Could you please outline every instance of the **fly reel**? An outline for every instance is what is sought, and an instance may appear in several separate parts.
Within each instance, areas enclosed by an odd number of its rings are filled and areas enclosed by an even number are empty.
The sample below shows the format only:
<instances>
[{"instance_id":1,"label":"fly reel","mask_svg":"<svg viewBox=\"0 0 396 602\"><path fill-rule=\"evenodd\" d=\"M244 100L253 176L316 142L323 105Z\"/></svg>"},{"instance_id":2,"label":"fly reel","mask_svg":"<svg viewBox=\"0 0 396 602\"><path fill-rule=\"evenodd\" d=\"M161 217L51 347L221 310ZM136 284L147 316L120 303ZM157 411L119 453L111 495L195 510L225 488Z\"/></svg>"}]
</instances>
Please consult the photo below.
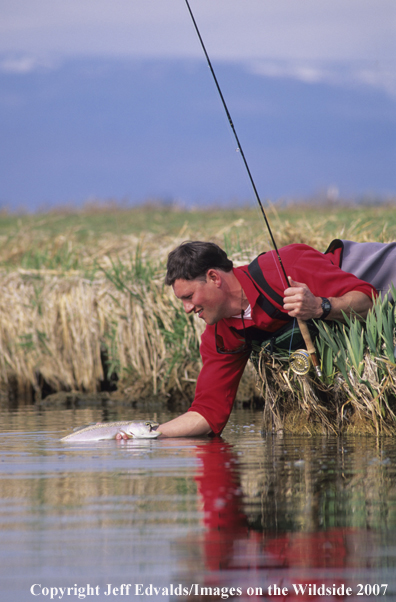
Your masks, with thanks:
<instances>
[{"instance_id":1,"label":"fly reel","mask_svg":"<svg viewBox=\"0 0 396 602\"><path fill-rule=\"evenodd\" d=\"M310 356L307 350L300 349L293 352L290 357L290 366L293 372L299 375L303 375L307 374L310 368Z\"/></svg>"}]
</instances>

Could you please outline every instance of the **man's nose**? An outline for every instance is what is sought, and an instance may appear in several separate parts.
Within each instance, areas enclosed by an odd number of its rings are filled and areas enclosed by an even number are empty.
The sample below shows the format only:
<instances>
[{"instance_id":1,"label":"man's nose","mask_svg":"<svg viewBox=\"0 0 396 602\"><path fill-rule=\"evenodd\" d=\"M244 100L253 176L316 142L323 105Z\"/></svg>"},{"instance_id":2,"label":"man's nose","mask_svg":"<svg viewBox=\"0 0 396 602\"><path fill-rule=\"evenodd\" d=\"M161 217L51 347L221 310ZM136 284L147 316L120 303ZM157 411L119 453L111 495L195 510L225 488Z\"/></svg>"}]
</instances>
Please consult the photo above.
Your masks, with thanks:
<instances>
[{"instance_id":1,"label":"man's nose","mask_svg":"<svg viewBox=\"0 0 396 602\"><path fill-rule=\"evenodd\" d=\"M194 308L194 304L188 301L185 301L183 302L184 310L186 313L190 313L192 312Z\"/></svg>"}]
</instances>

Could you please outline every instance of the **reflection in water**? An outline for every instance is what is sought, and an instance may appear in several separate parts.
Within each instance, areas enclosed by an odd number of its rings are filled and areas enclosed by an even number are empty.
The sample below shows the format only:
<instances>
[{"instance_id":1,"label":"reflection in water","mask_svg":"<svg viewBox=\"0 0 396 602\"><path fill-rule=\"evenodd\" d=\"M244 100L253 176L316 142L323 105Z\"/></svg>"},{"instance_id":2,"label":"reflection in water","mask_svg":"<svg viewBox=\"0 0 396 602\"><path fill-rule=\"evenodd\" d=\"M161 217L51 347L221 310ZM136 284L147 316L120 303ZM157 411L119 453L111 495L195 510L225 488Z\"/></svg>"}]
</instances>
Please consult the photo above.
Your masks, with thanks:
<instances>
[{"instance_id":1,"label":"reflection in water","mask_svg":"<svg viewBox=\"0 0 396 602\"><path fill-rule=\"evenodd\" d=\"M217 438L195 449L201 469L195 478L203 507L205 532L198 538L181 542L189 583L201 584L188 599L196 599L199 593L225 599L236 584L240 587L234 594L240 599L272 595L277 587L277 599L283 599L282 589L287 588L286 598L290 601L309 594L309 600L322 599L323 592L340 597L359 595L358 585L362 580L370 588L376 583L386 584L385 569L396 566L394 551L390 547L389 529L395 530L395 479L394 446L392 441L393 463L387 453L385 442L377 443L372 439L362 447L359 438L348 442L340 440L269 437L257 445L245 447L242 454L238 447ZM395 590L394 577L391 584L388 579L386 598ZM197 549L201 550L201 568L197 568Z\"/></svg>"},{"instance_id":2,"label":"reflection in water","mask_svg":"<svg viewBox=\"0 0 396 602\"><path fill-rule=\"evenodd\" d=\"M221 440L216 438L204 446L197 447L196 455L200 462L201 469L195 479L198 485L198 490L202 499L204 516L203 521L205 528L204 541L203 541L205 565L209 570L228 569L234 563L234 542L245 539L248 535L248 523L242 508L242 501L243 497L237 469L238 462L233 450L232 446Z\"/></svg>"},{"instance_id":3,"label":"reflection in water","mask_svg":"<svg viewBox=\"0 0 396 602\"><path fill-rule=\"evenodd\" d=\"M169 585L187 584L193 600L228 597L232 587L238 601L268 595L270 587L288 588L287 601L319 598L313 590L310 595L295 594L293 586L353 586L356 601L367 599L357 596L356 584L388 584L387 596L378 596L381 600L390 599L396 592L394 539L396 532L396 445L394 439L272 436L263 438L260 433L261 415L246 411L234 412L222 438L116 442L64 446L58 439L75 426L104 419L102 408L77 410L1 412L0 419L0 588L2 601L32 602L31 585L72 587L76 585L99 587L100 595L88 599L98 601L113 599L104 594L110 582L115 588L125 583L164 588L168 592L150 596L149 600L183 600ZM113 420L130 417L130 410L117 413L114 408L106 418ZM133 419L147 418L146 413L133 412ZM173 416L159 415L155 417L161 422ZM280 589L275 599L284 599Z\"/></svg>"}]
</instances>

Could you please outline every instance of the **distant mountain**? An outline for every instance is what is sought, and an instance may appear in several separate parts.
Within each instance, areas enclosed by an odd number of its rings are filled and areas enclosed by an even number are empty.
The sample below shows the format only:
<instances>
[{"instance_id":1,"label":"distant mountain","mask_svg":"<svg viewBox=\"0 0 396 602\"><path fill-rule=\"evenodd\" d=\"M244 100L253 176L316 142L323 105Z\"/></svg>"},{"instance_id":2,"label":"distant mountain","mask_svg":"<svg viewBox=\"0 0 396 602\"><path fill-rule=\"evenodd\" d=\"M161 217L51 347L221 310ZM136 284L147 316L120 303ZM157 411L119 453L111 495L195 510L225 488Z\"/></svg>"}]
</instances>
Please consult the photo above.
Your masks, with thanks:
<instances>
[{"instance_id":1,"label":"distant mountain","mask_svg":"<svg viewBox=\"0 0 396 602\"><path fill-rule=\"evenodd\" d=\"M203 61L143 61L86 59L65 62L52 68L38 65L36 69L0 73L0 203L13 207L22 205L33 210L41 205L84 201L91 197L123 199L139 203L149 198L178 200L188 205L253 199L252 190L209 70ZM263 199L306 197L325 190L334 196L384 195L396 193L396 112L394 99L374 87L301 81L288 77L272 77L251 72L240 65L219 63L215 69L258 190Z\"/></svg>"}]
</instances>

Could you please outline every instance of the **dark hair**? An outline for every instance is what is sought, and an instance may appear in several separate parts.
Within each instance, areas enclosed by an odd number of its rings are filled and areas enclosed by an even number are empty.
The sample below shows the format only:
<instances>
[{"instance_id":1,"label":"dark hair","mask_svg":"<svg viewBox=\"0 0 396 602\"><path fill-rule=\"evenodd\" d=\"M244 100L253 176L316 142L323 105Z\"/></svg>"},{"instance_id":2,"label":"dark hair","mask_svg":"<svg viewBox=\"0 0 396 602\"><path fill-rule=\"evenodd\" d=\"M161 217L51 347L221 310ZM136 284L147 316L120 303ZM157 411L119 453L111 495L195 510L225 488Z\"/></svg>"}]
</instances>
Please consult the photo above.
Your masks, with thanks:
<instances>
[{"instance_id":1,"label":"dark hair","mask_svg":"<svg viewBox=\"0 0 396 602\"><path fill-rule=\"evenodd\" d=\"M220 247L214 243L208 242L195 241L193 242L184 242L168 254L167 271L165 283L172 286L177 279L192 280L197 278L204 279L208 270L212 268L216 268L228 272L233 268L233 262L228 258L226 253Z\"/></svg>"}]
</instances>

